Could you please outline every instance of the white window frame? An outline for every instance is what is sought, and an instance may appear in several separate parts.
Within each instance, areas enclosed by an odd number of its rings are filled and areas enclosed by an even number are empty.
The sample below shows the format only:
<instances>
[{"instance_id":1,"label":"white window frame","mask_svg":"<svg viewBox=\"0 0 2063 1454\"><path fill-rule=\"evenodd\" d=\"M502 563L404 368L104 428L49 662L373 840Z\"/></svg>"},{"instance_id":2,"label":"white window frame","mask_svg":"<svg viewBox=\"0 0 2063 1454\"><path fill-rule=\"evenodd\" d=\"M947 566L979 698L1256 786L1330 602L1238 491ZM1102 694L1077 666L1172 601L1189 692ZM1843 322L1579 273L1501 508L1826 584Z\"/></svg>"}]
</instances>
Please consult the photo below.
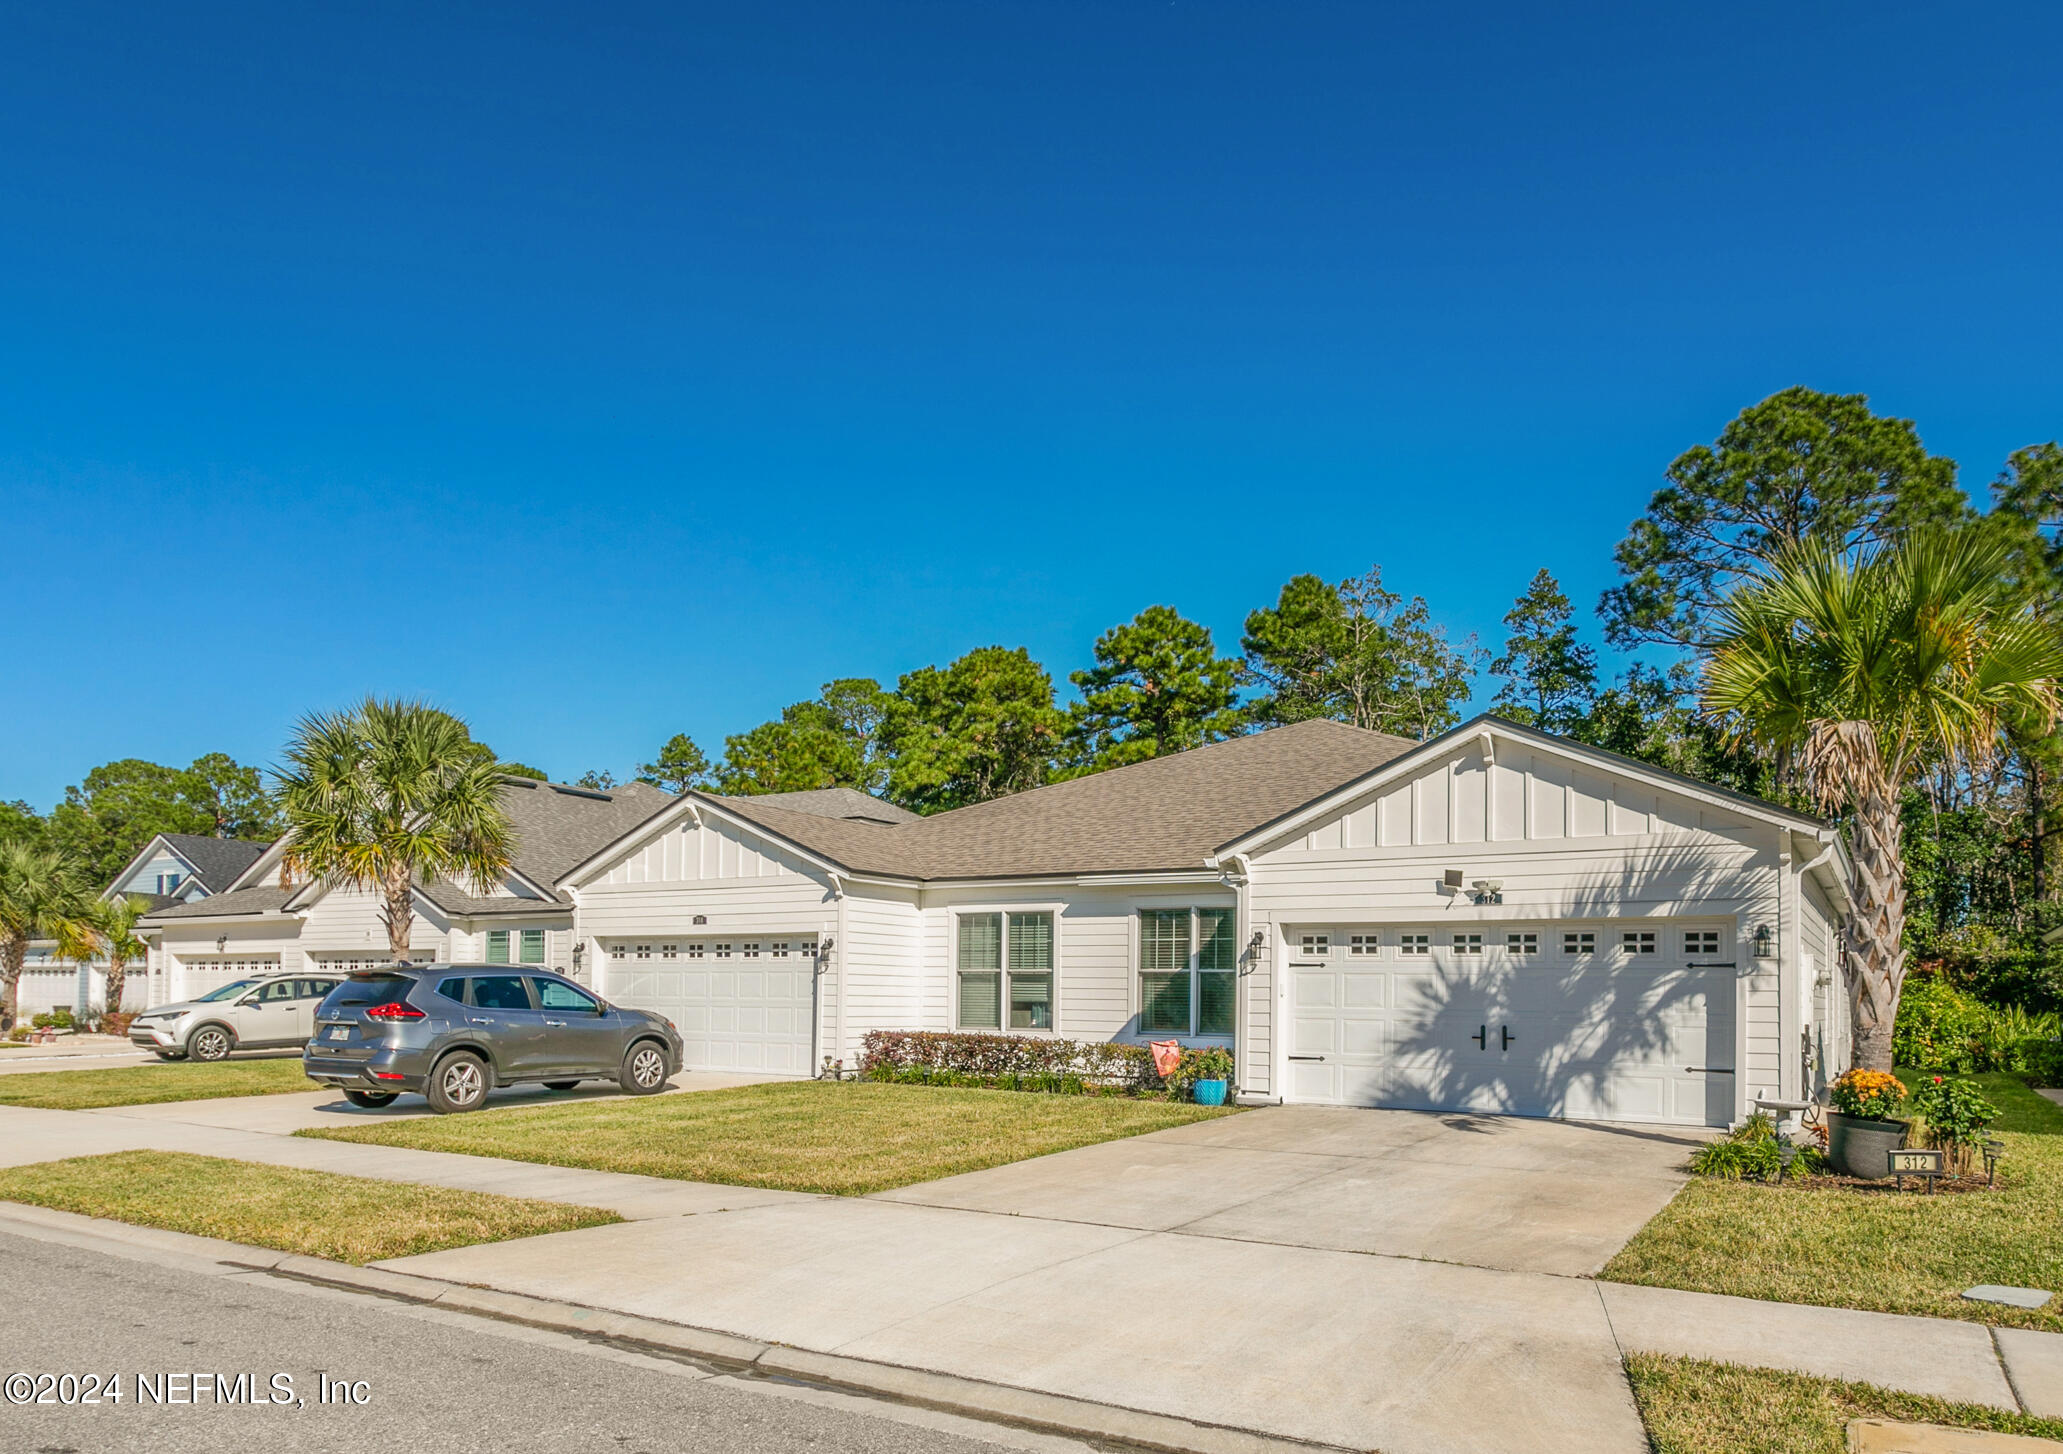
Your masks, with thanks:
<instances>
[{"instance_id":1,"label":"white window frame","mask_svg":"<svg viewBox=\"0 0 2063 1454\"><path fill-rule=\"evenodd\" d=\"M1480 932L1457 932L1452 935L1452 951L1456 956L1481 957L1484 951L1483 941L1484 937Z\"/></svg>"},{"instance_id":2,"label":"white window frame","mask_svg":"<svg viewBox=\"0 0 2063 1454\"><path fill-rule=\"evenodd\" d=\"M1715 955L1721 952L1721 936L1718 930L1684 930L1684 952L1686 959L1702 955Z\"/></svg>"},{"instance_id":3,"label":"white window frame","mask_svg":"<svg viewBox=\"0 0 2063 1454\"><path fill-rule=\"evenodd\" d=\"M1130 970L1134 1023L1140 1036L1156 1038L1172 1037L1189 1042L1230 1045L1236 1042L1240 969L1244 948L1239 939L1238 905L1184 900L1172 902L1137 902L1131 907ZM1144 1024L1144 995L1142 981L1144 975L1142 922L1144 913L1185 912L1189 914L1189 950L1185 969L1149 971L1155 973L1187 973L1190 988L1188 1030L1147 1029ZM1204 971L1201 966L1202 941L1199 916L1203 911L1232 915L1234 943L1234 968L1230 971L1213 970L1208 973L1224 974L1233 980L1234 1027L1231 1031L1200 1031ZM1333 957L1330 931L1313 936L1298 934L1295 942L1300 946L1307 937L1327 941L1322 953L1328 961Z\"/></svg>"},{"instance_id":4,"label":"white window frame","mask_svg":"<svg viewBox=\"0 0 2063 1454\"><path fill-rule=\"evenodd\" d=\"M1659 952L1659 936L1655 930L1622 930L1621 950L1625 955L1636 956L1652 955Z\"/></svg>"},{"instance_id":5,"label":"white window frame","mask_svg":"<svg viewBox=\"0 0 2063 1454\"><path fill-rule=\"evenodd\" d=\"M1523 957L1537 955L1540 949L1538 931L1507 931L1506 952L1511 955Z\"/></svg>"},{"instance_id":6,"label":"white window frame","mask_svg":"<svg viewBox=\"0 0 2063 1454\"><path fill-rule=\"evenodd\" d=\"M1012 1035L1057 1036L1061 1033L1063 1001L1063 931L1066 903L1056 902L971 904L953 906L948 917L948 994L955 1031ZM1047 914L1052 922L1052 968L1034 973L1051 973L1050 1027L1012 1028L1010 1023L1009 915ZM960 1010L958 949L961 917L1000 914L998 1026L963 1026L959 1019ZM797 942L797 952L806 957L815 957L818 939L812 935Z\"/></svg>"},{"instance_id":7,"label":"white window frame","mask_svg":"<svg viewBox=\"0 0 2063 1454\"><path fill-rule=\"evenodd\" d=\"M1564 930L1562 951L1565 956L1578 958L1595 955L1596 951L1596 931Z\"/></svg>"},{"instance_id":8,"label":"white window frame","mask_svg":"<svg viewBox=\"0 0 2063 1454\"><path fill-rule=\"evenodd\" d=\"M1431 937L1429 933L1415 932L1404 932L1399 935L1399 955L1410 957L1430 956L1431 948Z\"/></svg>"},{"instance_id":9,"label":"white window frame","mask_svg":"<svg viewBox=\"0 0 2063 1454\"><path fill-rule=\"evenodd\" d=\"M1381 952L1381 935L1377 933L1349 935L1348 950L1349 957L1360 957L1364 958L1379 956Z\"/></svg>"}]
</instances>

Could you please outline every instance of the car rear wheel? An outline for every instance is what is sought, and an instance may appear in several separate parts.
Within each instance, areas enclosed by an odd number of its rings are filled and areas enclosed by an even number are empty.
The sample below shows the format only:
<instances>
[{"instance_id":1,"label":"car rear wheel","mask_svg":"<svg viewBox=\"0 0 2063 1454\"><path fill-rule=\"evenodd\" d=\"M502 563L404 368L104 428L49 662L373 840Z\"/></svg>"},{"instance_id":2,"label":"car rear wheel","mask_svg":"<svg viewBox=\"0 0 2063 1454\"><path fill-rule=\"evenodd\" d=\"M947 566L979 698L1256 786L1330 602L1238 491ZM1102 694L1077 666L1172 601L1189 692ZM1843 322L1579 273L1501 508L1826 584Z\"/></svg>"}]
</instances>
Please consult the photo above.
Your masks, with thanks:
<instances>
[{"instance_id":1,"label":"car rear wheel","mask_svg":"<svg viewBox=\"0 0 2063 1454\"><path fill-rule=\"evenodd\" d=\"M581 1083L577 1080L559 1080L544 1083L546 1089L554 1091L565 1091L574 1089Z\"/></svg>"},{"instance_id":2,"label":"car rear wheel","mask_svg":"<svg viewBox=\"0 0 2063 1454\"><path fill-rule=\"evenodd\" d=\"M214 1062L226 1059L234 1048L234 1038L224 1026L208 1025L195 1032L189 1041L188 1054L195 1061Z\"/></svg>"},{"instance_id":3,"label":"car rear wheel","mask_svg":"<svg viewBox=\"0 0 2063 1454\"><path fill-rule=\"evenodd\" d=\"M619 1076L619 1085L624 1093L634 1095L653 1094L667 1088L667 1055L657 1041L643 1040L631 1046L624 1059Z\"/></svg>"},{"instance_id":4,"label":"car rear wheel","mask_svg":"<svg viewBox=\"0 0 2063 1454\"><path fill-rule=\"evenodd\" d=\"M397 1093L345 1089L343 1093L348 1102L356 1106L367 1108L377 1108L387 1106L397 1099Z\"/></svg>"},{"instance_id":5,"label":"car rear wheel","mask_svg":"<svg viewBox=\"0 0 2063 1454\"><path fill-rule=\"evenodd\" d=\"M483 1103L488 1084L487 1066L479 1057L469 1052L457 1052L439 1063L429 1079L425 1093L433 1112L448 1113L471 1111Z\"/></svg>"}]
</instances>

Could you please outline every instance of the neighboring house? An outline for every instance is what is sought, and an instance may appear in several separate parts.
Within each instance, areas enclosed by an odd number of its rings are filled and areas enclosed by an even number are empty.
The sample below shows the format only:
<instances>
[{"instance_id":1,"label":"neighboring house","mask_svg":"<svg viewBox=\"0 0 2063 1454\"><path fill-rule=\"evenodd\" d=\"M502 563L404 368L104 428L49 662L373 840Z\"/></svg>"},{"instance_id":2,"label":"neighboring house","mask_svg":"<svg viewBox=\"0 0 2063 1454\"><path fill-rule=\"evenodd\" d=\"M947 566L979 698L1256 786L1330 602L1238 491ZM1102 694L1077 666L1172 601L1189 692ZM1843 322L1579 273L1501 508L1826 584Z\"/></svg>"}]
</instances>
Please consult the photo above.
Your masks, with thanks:
<instances>
[{"instance_id":1,"label":"neighboring house","mask_svg":"<svg viewBox=\"0 0 2063 1454\"><path fill-rule=\"evenodd\" d=\"M565 870L674 801L659 789L636 783L604 792L506 777L501 799L516 832L511 872L487 894L442 881L416 887L410 954L415 960L535 963L573 974L580 969L571 902L557 887ZM285 838L261 849L223 893L154 909L141 924L150 944L150 1004L184 1000L239 978L304 968L335 973L392 962L381 900L375 892L294 879L284 872Z\"/></svg>"},{"instance_id":2,"label":"neighboring house","mask_svg":"<svg viewBox=\"0 0 2063 1454\"><path fill-rule=\"evenodd\" d=\"M1296 724L924 818L847 789L738 798L631 786L602 792L509 779L503 794L519 838L514 872L485 897L433 883L418 890L415 958L539 963L586 980L615 1002L665 1012L683 1031L689 1068L810 1076L829 1059L855 1064L869 1029L959 1030L1229 1046L1244 1098L1718 1125L1742 1119L1758 1097L1799 1097L1848 1062L1849 1030L1836 953L1852 870L1835 830L1820 820L1500 720L1484 716L1424 744L1320 720ZM386 932L370 894L279 881L283 843L268 848L225 893L151 914L153 1003L189 995L238 975L305 966L335 969L386 962Z\"/></svg>"},{"instance_id":3,"label":"neighboring house","mask_svg":"<svg viewBox=\"0 0 2063 1454\"><path fill-rule=\"evenodd\" d=\"M808 1075L827 1057L854 1063L868 1029L973 1030L1231 1046L1240 1093L1251 1099L1390 1105L1717 1125L1743 1118L1757 1097L1796 1096L1848 1061L1848 1025L1834 957L1851 869L1834 829L1819 820L1487 716L1423 744L1325 721L1303 722L914 821L851 803L687 794L565 875L594 983L608 997L668 1013L688 1038L690 1066Z\"/></svg>"},{"instance_id":4,"label":"neighboring house","mask_svg":"<svg viewBox=\"0 0 2063 1454\"><path fill-rule=\"evenodd\" d=\"M104 900L124 895L146 899L153 910L197 901L231 886L267 849L267 843L188 834L160 833L147 842L101 892ZM45 1013L63 1006L79 1014L105 1003L106 960L83 964L55 954L49 941L32 941L25 960L20 997L24 1015ZM123 999L132 1008L142 1007L148 997L147 966L142 961L129 966Z\"/></svg>"}]
</instances>

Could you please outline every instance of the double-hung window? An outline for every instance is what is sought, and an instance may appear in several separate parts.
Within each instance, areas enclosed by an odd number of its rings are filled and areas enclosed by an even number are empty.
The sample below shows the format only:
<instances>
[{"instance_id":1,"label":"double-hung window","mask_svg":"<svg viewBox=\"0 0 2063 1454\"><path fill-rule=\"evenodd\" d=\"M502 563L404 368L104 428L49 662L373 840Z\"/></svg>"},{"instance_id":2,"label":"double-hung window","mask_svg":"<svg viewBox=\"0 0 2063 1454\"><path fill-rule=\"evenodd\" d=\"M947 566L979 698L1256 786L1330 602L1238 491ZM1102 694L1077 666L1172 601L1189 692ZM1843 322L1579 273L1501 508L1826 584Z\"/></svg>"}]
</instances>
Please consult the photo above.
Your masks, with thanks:
<instances>
[{"instance_id":1,"label":"double-hung window","mask_svg":"<svg viewBox=\"0 0 2063 1454\"><path fill-rule=\"evenodd\" d=\"M1050 911L967 913L958 915L956 937L956 987L959 1027L967 1029L1001 1029L1006 1012L1011 1030L1051 1030L1054 1026L1054 917Z\"/></svg>"},{"instance_id":2,"label":"double-hung window","mask_svg":"<svg viewBox=\"0 0 2063 1454\"><path fill-rule=\"evenodd\" d=\"M1140 917L1140 1029L1148 1033L1226 1036L1234 1034L1237 975L1236 914L1229 908L1142 909Z\"/></svg>"}]
</instances>

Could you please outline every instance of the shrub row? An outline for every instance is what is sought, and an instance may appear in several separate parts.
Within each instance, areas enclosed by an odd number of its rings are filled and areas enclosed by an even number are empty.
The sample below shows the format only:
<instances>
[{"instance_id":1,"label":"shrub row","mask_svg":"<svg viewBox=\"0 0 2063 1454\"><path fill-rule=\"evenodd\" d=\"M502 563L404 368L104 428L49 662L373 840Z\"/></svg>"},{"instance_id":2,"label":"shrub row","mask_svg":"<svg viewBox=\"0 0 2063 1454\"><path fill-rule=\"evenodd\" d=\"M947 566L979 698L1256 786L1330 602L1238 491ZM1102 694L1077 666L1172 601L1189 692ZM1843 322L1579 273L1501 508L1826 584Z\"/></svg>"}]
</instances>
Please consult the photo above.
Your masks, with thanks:
<instances>
[{"instance_id":1,"label":"shrub row","mask_svg":"<svg viewBox=\"0 0 2063 1454\"><path fill-rule=\"evenodd\" d=\"M865 1078L906 1083L993 1086L1015 1089L1063 1090L1102 1087L1134 1092L1160 1090L1162 1083L1146 1046L999 1034L904 1031L870 1031L864 1038L860 1072Z\"/></svg>"},{"instance_id":2,"label":"shrub row","mask_svg":"<svg viewBox=\"0 0 2063 1454\"><path fill-rule=\"evenodd\" d=\"M1936 977L1915 975L1904 985L1894 1032L1895 1062L1942 1073L1965 1074L1995 1071L2020 1072L2039 1078L2056 1079L2063 1070L2063 1046L2057 1039L2062 1026L2056 1013L2030 1013L2022 1008L1993 1006Z\"/></svg>"}]
</instances>

